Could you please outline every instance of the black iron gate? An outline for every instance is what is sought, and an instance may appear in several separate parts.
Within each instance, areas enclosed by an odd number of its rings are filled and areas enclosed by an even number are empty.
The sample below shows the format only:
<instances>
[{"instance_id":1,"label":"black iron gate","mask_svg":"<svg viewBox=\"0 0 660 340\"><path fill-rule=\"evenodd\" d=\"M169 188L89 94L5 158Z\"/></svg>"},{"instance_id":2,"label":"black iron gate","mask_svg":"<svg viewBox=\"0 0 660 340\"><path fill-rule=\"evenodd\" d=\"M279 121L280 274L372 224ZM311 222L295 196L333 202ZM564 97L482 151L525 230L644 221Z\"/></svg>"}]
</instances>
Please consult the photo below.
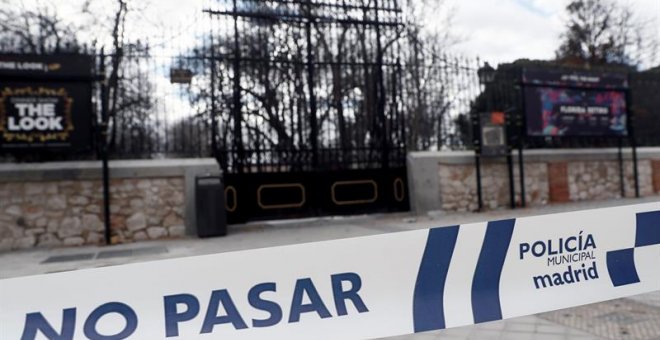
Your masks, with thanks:
<instances>
[{"instance_id":1,"label":"black iron gate","mask_svg":"<svg viewBox=\"0 0 660 340\"><path fill-rule=\"evenodd\" d=\"M335 214L347 214L408 210L405 133L405 125L400 98L401 66L399 58L399 40L403 30L401 9L395 0L228 0L206 11L213 19L211 58L213 126L218 133L214 141L217 157L224 171L228 215L231 224L256 219L281 218Z\"/></svg>"}]
</instances>

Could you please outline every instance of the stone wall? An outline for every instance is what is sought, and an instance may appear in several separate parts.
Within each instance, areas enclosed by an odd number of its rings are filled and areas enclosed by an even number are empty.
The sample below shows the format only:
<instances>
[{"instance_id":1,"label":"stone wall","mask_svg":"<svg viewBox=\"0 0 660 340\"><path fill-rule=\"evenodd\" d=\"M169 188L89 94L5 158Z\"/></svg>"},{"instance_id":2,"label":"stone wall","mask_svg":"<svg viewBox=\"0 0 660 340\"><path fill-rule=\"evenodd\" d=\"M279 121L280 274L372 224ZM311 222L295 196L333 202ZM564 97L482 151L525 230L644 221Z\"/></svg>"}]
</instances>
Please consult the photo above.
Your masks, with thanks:
<instances>
[{"instance_id":1,"label":"stone wall","mask_svg":"<svg viewBox=\"0 0 660 340\"><path fill-rule=\"evenodd\" d=\"M0 251L16 250L37 247L49 247L97 245L105 242L104 233L103 192L97 164L87 164L82 167L69 164L59 164L51 167L30 165L21 170L21 165L4 166L0 170L0 228ZM182 237L196 228L187 224L191 221L190 201L194 196L189 184L194 181L190 177L197 173L218 172L215 165L207 163L185 166L185 161L167 162L157 161L149 166L142 162L135 164L125 162L116 164L110 183L111 239L113 244Z\"/></svg>"},{"instance_id":2,"label":"stone wall","mask_svg":"<svg viewBox=\"0 0 660 340\"><path fill-rule=\"evenodd\" d=\"M51 181L45 182L0 183L0 251L7 250L40 247L95 245L104 243L103 202L103 194L101 181ZM111 187L112 201L112 235L113 243L185 236L183 216L183 178L167 179L114 179Z\"/></svg>"},{"instance_id":3,"label":"stone wall","mask_svg":"<svg viewBox=\"0 0 660 340\"><path fill-rule=\"evenodd\" d=\"M112 203L110 207L112 218L113 243L123 243L127 241L141 241L151 239L160 239L170 237L181 237L185 235L184 216L184 178L161 178L159 179L115 179L111 185Z\"/></svg>"},{"instance_id":4,"label":"stone wall","mask_svg":"<svg viewBox=\"0 0 660 340\"><path fill-rule=\"evenodd\" d=\"M525 161L525 197L528 206L537 206L552 203L560 203L612 199L621 197L621 178L617 150L608 149L586 150L535 150L526 152ZM416 211L421 212L435 210L456 211L461 212L478 209L476 172L473 152L446 152L428 153L411 153L408 162L412 204ZM490 210L510 207L510 194L508 168L504 159L484 159L482 163L482 193L484 209ZM645 196L660 194L660 149L650 148L639 150L638 170L640 195ZM624 188L626 197L635 197L633 164L630 153L626 151L624 163ZM521 206L521 194L518 164L514 162L515 205ZM428 171L428 167L435 167L435 172Z\"/></svg>"},{"instance_id":5,"label":"stone wall","mask_svg":"<svg viewBox=\"0 0 660 340\"><path fill-rule=\"evenodd\" d=\"M476 173L475 167L471 165L440 164L439 169L440 196L442 197L441 210L463 212L476 210L478 206L477 196ZM496 209L502 207L510 206L510 193L508 178L508 169L505 164L493 163L485 163L482 168L482 196L484 209ZM525 195L528 205L533 206L547 204L549 200L548 169L547 164L541 163L526 164L524 169L527 182ZM519 183L519 172L517 167L514 171L514 183ZM515 190L515 201L519 203L521 194L520 190Z\"/></svg>"},{"instance_id":6,"label":"stone wall","mask_svg":"<svg viewBox=\"0 0 660 340\"><path fill-rule=\"evenodd\" d=\"M619 163L615 161L593 161L589 162L572 162L567 164L568 171L569 201L587 201L611 199L622 197L621 192L621 185ZM638 165L640 196L649 196L655 193L652 183L652 178L651 161L647 160L639 160ZM635 197L633 163L628 161L624 163L624 189L626 197Z\"/></svg>"}]
</instances>

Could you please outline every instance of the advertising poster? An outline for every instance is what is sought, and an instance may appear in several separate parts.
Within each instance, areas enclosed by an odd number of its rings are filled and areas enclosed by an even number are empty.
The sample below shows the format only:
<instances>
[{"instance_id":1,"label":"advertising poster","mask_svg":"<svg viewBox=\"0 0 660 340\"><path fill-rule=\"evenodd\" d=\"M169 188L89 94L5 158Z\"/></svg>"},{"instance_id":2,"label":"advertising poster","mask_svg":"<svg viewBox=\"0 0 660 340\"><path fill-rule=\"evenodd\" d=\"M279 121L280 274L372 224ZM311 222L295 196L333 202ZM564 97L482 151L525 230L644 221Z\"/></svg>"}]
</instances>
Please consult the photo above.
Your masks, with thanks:
<instances>
[{"instance_id":1,"label":"advertising poster","mask_svg":"<svg viewBox=\"0 0 660 340\"><path fill-rule=\"evenodd\" d=\"M627 111L625 93L621 91L578 90L562 88L542 87L527 87L525 91L526 113L528 135L535 136L623 136L627 135Z\"/></svg>"},{"instance_id":2,"label":"advertising poster","mask_svg":"<svg viewBox=\"0 0 660 340\"><path fill-rule=\"evenodd\" d=\"M44 57L46 60L40 62L29 56L22 56L12 59L7 56L0 56L0 150L17 150L58 149L79 150L88 149L91 145L92 134L91 127L92 111L91 102L92 92L90 79L91 75L91 63L86 68L80 64L68 66L72 60L63 60L59 62L51 57ZM15 61L21 58L27 59L22 61Z\"/></svg>"},{"instance_id":3,"label":"advertising poster","mask_svg":"<svg viewBox=\"0 0 660 340\"><path fill-rule=\"evenodd\" d=\"M625 90L627 86L626 77L613 75L562 74L558 72L548 72L544 73L538 72L527 72L524 77L525 88L524 92L527 133L530 136L550 137L568 136L574 137L579 136L628 136L627 120L628 116L628 107Z\"/></svg>"},{"instance_id":4,"label":"advertising poster","mask_svg":"<svg viewBox=\"0 0 660 340\"><path fill-rule=\"evenodd\" d=\"M91 138L91 107L89 99L91 95L89 85L83 84L51 83L28 84L22 83L5 83L0 85L0 149L59 148L72 148L83 149L90 146Z\"/></svg>"}]
</instances>

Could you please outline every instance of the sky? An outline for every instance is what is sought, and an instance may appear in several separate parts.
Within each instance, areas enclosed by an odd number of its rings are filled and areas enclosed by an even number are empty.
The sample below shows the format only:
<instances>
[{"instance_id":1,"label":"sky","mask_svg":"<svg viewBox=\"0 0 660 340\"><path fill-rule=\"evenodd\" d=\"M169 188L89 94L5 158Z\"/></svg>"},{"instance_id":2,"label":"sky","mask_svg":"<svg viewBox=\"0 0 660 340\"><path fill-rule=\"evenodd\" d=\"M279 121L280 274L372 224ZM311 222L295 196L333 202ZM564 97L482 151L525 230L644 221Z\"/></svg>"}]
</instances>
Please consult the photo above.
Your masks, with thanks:
<instances>
[{"instance_id":1,"label":"sky","mask_svg":"<svg viewBox=\"0 0 660 340\"><path fill-rule=\"evenodd\" d=\"M564 27L565 7L569 0L429 0L447 2L440 12L429 15L430 26L449 27L461 42L453 47L453 52L469 57L479 57L494 64L512 61L520 58L539 59L548 59L553 57ZM172 47L166 53L194 46L194 39L188 38L201 35L209 28L200 23L208 21L201 10L216 1L210 0L127 0L133 10L127 29L129 33L146 37L154 44ZM613 0L631 6L642 17L652 21L656 35L660 37L660 0ZM76 12L84 0L4 0L26 4L35 3L48 4L56 8L63 15ZM115 0L91 0L91 9L101 12L115 4ZM447 25L448 13L452 23ZM648 67L657 65L642 65Z\"/></svg>"},{"instance_id":2,"label":"sky","mask_svg":"<svg viewBox=\"0 0 660 340\"><path fill-rule=\"evenodd\" d=\"M564 27L566 0L455 0L451 4L455 11L453 18L453 28L458 35L463 38L463 42L455 46L457 50L466 55L476 55L495 64L512 61L520 58L539 59L547 59L552 58L557 47L560 43L560 36ZM660 36L660 0L614 0L620 3L630 5L640 16L652 21L652 28L655 32L656 36Z\"/></svg>"}]
</instances>

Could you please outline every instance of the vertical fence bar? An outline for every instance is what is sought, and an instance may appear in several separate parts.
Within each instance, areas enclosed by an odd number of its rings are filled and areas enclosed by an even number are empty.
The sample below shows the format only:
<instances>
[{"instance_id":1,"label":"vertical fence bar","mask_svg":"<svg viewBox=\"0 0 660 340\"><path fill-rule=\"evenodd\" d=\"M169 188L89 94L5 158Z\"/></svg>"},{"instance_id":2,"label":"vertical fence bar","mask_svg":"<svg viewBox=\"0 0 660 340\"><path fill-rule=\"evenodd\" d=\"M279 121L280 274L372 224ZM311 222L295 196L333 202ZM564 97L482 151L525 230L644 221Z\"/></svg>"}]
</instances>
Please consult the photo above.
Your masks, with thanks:
<instances>
[{"instance_id":1,"label":"vertical fence bar","mask_svg":"<svg viewBox=\"0 0 660 340\"><path fill-rule=\"evenodd\" d=\"M379 145L381 149L381 167L385 169L389 167L389 145L388 140L389 142L385 113L385 97L386 97L383 73L384 53L381 40L380 18L379 14L380 10L379 6L380 4L378 0L374 0L375 23L376 45L376 79L375 83L377 90L377 108L376 112L377 118L377 124L376 126L379 138Z\"/></svg>"},{"instance_id":2,"label":"vertical fence bar","mask_svg":"<svg viewBox=\"0 0 660 340\"><path fill-rule=\"evenodd\" d=\"M217 110L216 101L216 76L217 72L216 67L216 58L215 47L214 32L211 31L210 36L210 42L211 56L210 60L211 64L211 77L210 81L211 101L211 108L210 112L211 118L211 140L212 156L220 163L218 154L217 135L217 118L216 114Z\"/></svg>"},{"instance_id":3,"label":"vertical fence bar","mask_svg":"<svg viewBox=\"0 0 660 340\"><path fill-rule=\"evenodd\" d=\"M635 198L640 198L639 178L638 167L637 143L635 135L635 117L632 110L633 104L630 87L625 90L625 96L628 114L627 115L627 120L629 136L629 140L631 144L632 150L632 160L634 187ZM628 76L628 82L630 85L630 76Z\"/></svg>"},{"instance_id":4,"label":"vertical fence bar","mask_svg":"<svg viewBox=\"0 0 660 340\"><path fill-rule=\"evenodd\" d=\"M312 166L315 170L319 165L318 153L318 132L317 109L317 104L315 90L315 65L312 40L312 26L316 24L312 12L312 0L306 0L307 9L305 27L306 31L307 59L308 83L310 114L310 141L312 152Z\"/></svg>"},{"instance_id":5,"label":"vertical fence bar","mask_svg":"<svg viewBox=\"0 0 660 340\"><path fill-rule=\"evenodd\" d=\"M632 137L632 148L633 168L634 184L635 196L636 198L640 198L639 174L638 167L638 163L637 146L635 138L633 132Z\"/></svg>"},{"instance_id":6,"label":"vertical fence bar","mask_svg":"<svg viewBox=\"0 0 660 340\"><path fill-rule=\"evenodd\" d=\"M234 160L235 171L239 173L243 173L244 169L245 154L244 153L242 131L242 122L241 85L241 58L242 54L240 48L238 21L238 11L237 0L233 0L234 37L234 59L233 106L234 132L234 139L233 139L235 151Z\"/></svg>"},{"instance_id":7,"label":"vertical fence bar","mask_svg":"<svg viewBox=\"0 0 660 340\"><path fill-rule=\"evenodd\" d=\"M622 139L620 136L618 139L618 148L617 157L619 170L620 192L622 198L626 197L625 187L625 183L624 179L625 173L623 156L622 147L623 146Z\"/></svg>"},{"instance_id":8,"label":"vertical fence bar","mask_svg":"<svg viewBox=\"0 0 660 340\"><path fill-rule=\"evenodd\" d=\"M101 115L102 121L101 125L100 142L102 162L103 190L104 214L104 237L106 245L112 245L111 232L110 199L109 179L108 130L108 89L105 77L105 55L102 49L100 59L100 73L103 78L101 85Z\"/></svg>"},{"instance_id":9,"label":"vertical fence bar","mask_svg":"<svg viewBox=\"0 0 660 340\"><path fill-rule=\"evenodd\" d=\"M521 205L524 209L527 205L526 198L525 173L524 168L524 151L526 135L525 126L525 120L524 116L523 111L525 107L525 97L522 93L522 75L518 75L516 81L516 82L520 82L519 85L520 96L521 98L518 102L522 103L521 109L512 112L516 117L517 130L518 138L518 155L519 171L520 181L521 201Z\"/></svg>"}]
</instances>

